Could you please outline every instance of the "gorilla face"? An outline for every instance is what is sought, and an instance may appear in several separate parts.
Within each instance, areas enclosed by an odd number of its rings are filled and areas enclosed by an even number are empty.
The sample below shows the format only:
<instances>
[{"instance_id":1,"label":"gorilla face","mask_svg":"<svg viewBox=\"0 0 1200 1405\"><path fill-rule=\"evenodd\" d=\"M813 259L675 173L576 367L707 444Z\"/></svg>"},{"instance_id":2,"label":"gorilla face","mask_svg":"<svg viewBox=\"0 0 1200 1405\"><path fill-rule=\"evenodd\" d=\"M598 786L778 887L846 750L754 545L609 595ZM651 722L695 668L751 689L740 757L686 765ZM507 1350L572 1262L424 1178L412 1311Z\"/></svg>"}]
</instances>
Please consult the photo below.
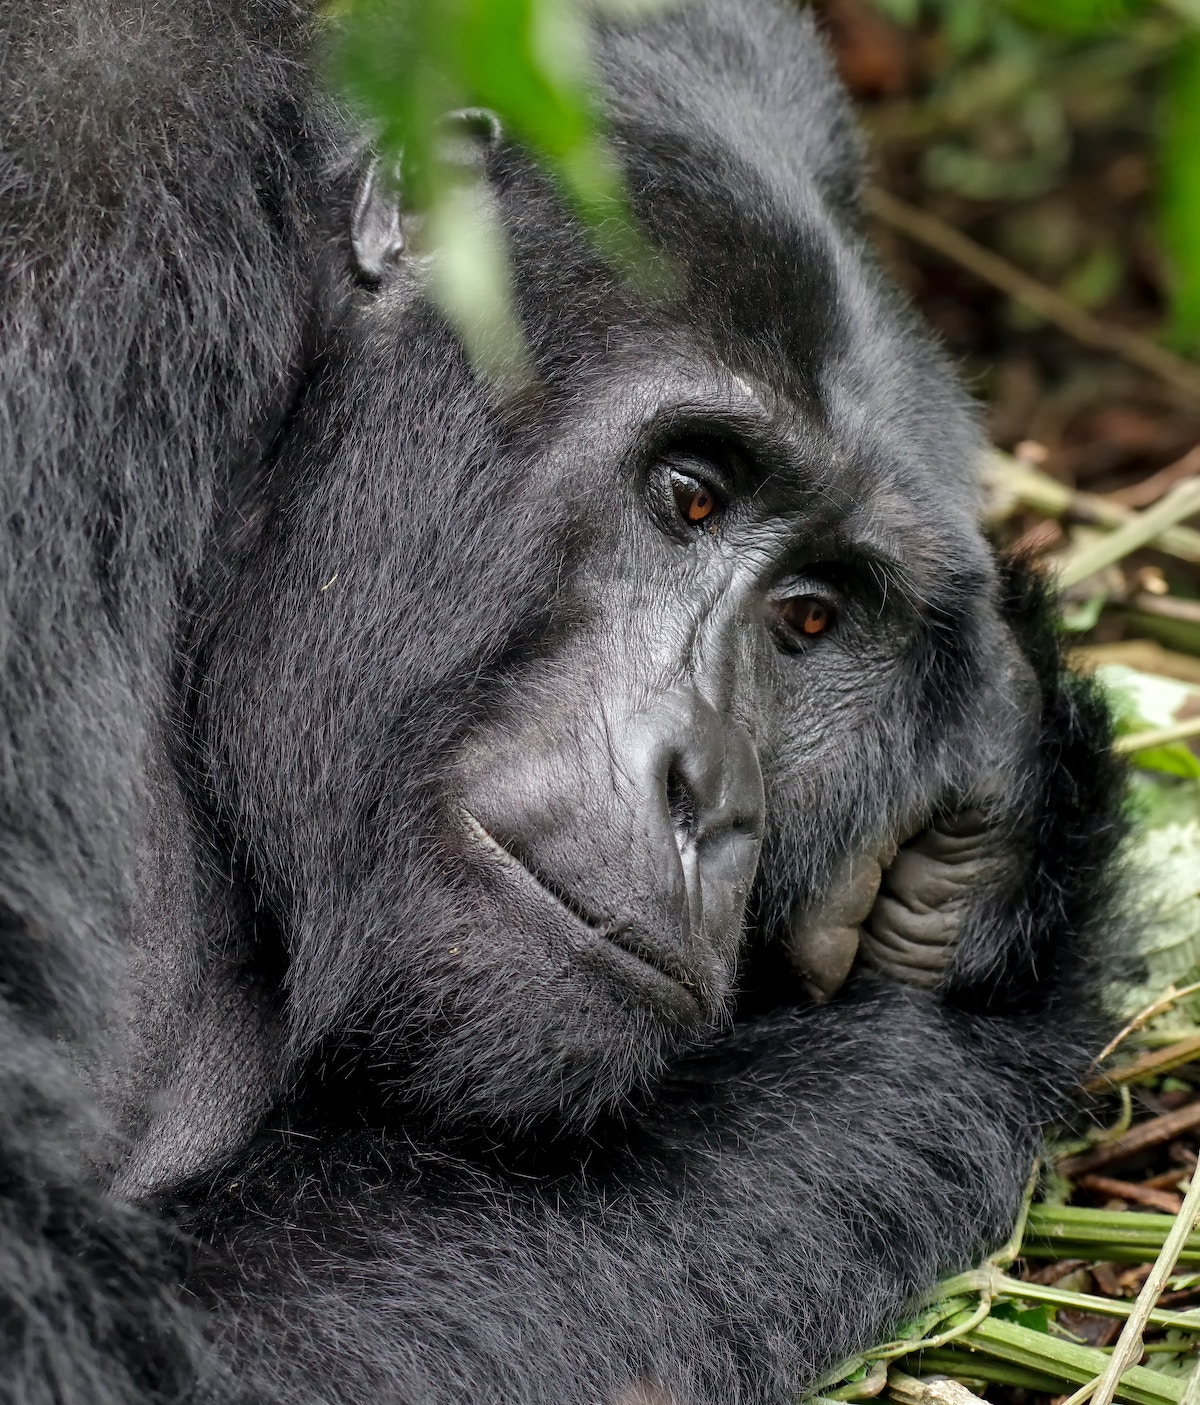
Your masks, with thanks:
<instances>
[{"instance_id":1,"label":"gorilla face","mask_svg":"<svg viewBox=\"0 0 1200 1405\"><path fill-rule=\"evenodd\" d=\"M488 178L510 234L535 378L507 395L479 381L423 295L416 261L359 291L302 404L282 456L234 502L194 653L200 772L287 947L293 1053L357 1042L398 1092L451 1119L514 1123L547 1115L582 1123L654 1077L670 1054L703 1040L726 1018L747 941L792 941L810 988L826 991L817 952L867 918L864 952L880 968L940 972L953 940L889 915L870 925L880 858L939 818L980 811L964 832L984 875L1017 815L1034 721L1027 670L996 611L992 570L963 484L962 459L976 448L970 417L864 257L854 232L798 162L812 136L795 111L786 171L747 168L726 148L712 155L713 184L671 181L671 143L637 135L642 222L680 273L672 292L639 299L602 266L518 153L500 146L488 155ZM905 856L903 893L930 890L926 841ZM828 91L815 86L810 121L827 121ZM855 950L833 956L836 986Z\"/></svg>"},{"instance_id":2,"label":"gorilla face","mask_svg":"<svg viewBox=\"0 0 1200 1405\"><path fill-rule=\"evenodd\" d=\"M570 579L562 587L573 626L505 687L490 714L464 741L452 784L462 809L462 867L490 897L494 930L540 934L564 965L595 972L617 992L618 1002L681 1034L709 1031L729 1005L765 821L764 764L776 793L788 762L810 771L818 738L844 728L848 739L895 677L916 629L904 570L864 520L853 522L804 465L816 438L807 426L781 420L748 381L713 368L704 382L662 363L635 371L625 386L606 385L593 412L571 431L569 451L538 466L547 494L576 478L592 480L575 511Z\"/></svg>"},{"instance_id":3,"label":"gorilla face","mask_svg":"<svg viewBox=\"0 0 1200 1405\"><path fill-rule=\"evenodd\" d=\"M1024 703L1002 663L1014 653L990 607L987 576L939 573L952 547L934 531L902 532L907 506L829 447L827 432L740 374L636 359L541 405L539 420L514 433L487 407L438 427L441 392L397 410L392 463L362 449L365 427L354 419L358 378L383 374L419 393L422 374L466 378L461 363L419 356L421 344L361 335L391 316L383 303L368 307L341 376L324 388L343 418L326 463L280 462L271 496L238 516L249 550L232 595L216 614L203 688L210 777L288 938L298 1047L337 1029L367 1031L372 1054L404 1092L459 1118L588 1117L653 1076L669 1054L715 1030L736 988L750 893L766 933L819 909L839 864L918 828L939 804L964 804L1016 734ZM439 579L426 563L447 560L445 534L459 537L454 578ZM438 469L409 459L435 425ZM331 1006L327 962L343 972Z\"/></svg>"}]
</instances>

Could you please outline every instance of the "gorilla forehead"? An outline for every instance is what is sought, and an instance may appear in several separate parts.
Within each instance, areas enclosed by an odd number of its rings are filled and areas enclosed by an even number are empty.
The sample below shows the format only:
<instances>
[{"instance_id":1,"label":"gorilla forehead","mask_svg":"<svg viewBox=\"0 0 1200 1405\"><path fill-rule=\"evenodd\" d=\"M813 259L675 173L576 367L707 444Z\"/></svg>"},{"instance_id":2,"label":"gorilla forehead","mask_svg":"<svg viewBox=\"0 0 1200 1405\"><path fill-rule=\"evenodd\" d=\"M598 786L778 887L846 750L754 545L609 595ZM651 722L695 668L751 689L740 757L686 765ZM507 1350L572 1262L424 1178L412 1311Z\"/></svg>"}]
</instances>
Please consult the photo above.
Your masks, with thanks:
<instances>
[{"instance_id":1,"label":"gorilla forehead","mask_svg":"<svg viewBox=\"0 0 1200 1405\"><path fill-rule=\"evenodd\" d=\"M753 24L734 6L701 3L662 17L634 33L618 27L601 31L599 59L612 131L639 226L665 258L667 292L642 297L599 263L587 239L568 221L526 166L499 183L524 295L522 310L549 402L586 397L597 376L611 395L611 372L623 359L647 378L684 363L686 375L711 377L721 394L747 381L778 417L803 422L810 462L836 456L839 486L862 504L877 494L912 504L912 525L937 523L937 535L980 564L975 483L964 468L979 451L974 415L941 357L877 267L856 223L858 144L844 100L806 16L799 22L777 5L750 0Z\"/></svg>"},{"instance_id":2,"label":"gorilla forehead","mask_svg":"<svg viewBox=\"0 0 1200 1405\"><path fill-rule=\"evenodd\" d=\"M798 24L778 7L753 4L755 24L732 6L709 4L684 24L677 13L659 21L653 45L631 44L628 32L609 32L601 60L615 134L639 219L655 241L670 251L682 273L687 292L675 307L724 338L766 351L800 394L818 397L821 368L847 346L849 329L840 308L838 248L844 236L831 222L848 222L858 152L843 100L831 79L807 21ZM761 51L767 32L778 44L769 55Z\"/></svg>"},{"instance_id":3,"label":"gorilla forehead","mask_svg":"<svg viewBox=\"0 0 1200 1405\"><path fill-rule=\"evenodd\" d=\"M688 175L702 174L701 158L719 151L744 171L758 172L764 186L784 192L786 204L803 203L814 185L841 211L849 212L857 191L860 144L850 108L816 37L811 14L797 16L792 7L759 0L734 5L715 0L696 0L684 15L680 7L634 29L612 26L600 32L599 57L610 117L626 150L643 155L652 164L662 145L672 146L680 132L688 132L697 160Z\"/></svg>"}]
</instances>

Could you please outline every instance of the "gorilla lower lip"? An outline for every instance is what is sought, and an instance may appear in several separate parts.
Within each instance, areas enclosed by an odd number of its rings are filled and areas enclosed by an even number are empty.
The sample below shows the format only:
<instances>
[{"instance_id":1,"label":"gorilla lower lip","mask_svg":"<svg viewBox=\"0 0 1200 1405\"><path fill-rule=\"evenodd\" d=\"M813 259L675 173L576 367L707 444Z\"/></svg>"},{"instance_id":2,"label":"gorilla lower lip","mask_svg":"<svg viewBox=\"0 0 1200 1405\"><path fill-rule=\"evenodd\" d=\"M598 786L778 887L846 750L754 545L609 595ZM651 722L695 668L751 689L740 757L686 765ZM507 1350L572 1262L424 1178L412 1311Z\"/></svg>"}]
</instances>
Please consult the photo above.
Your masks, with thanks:
<instances>
[{"instance_id":1,"label":"gorilla lower lip","mask_svg":"<svg viewBox=\"0 0 1200 1405\"><path fill-rule=\"evenodd\" d=\"M615 976L622 985L634 987L657 1008L664 1010L685 1026L694 1026L703 1022L704 1007L695 992L694 983L665 968L658 960L647 957L626 930L596 934L607 939L583 955L588 966L598 967L611 977Z\"/></svg>"},{"instance_id":2,"label":"gorilla lower lip","mask_svg":"<svg viewBox=\"0 0 1200 1405\"><path fill-rule=\"evenodd\" d=\"M684 989L695 1000L696 983L691 974L679 968L656 952L648 951L646 945L638 940L634 934L626 929L621 929L607 934L612 944Z\"/></svg>"},{"instance_id":3,"label":"gorilla lower lip","mask_svg":"<svg viewBox=\"0 0 1200 1405\"><path fill-rule=\"evenodd\" d=\"M662 1002L692 1021L700 1014L701 1006L692 977L656 953L652 952L627 929L588 913L572 898L532 869L503 844L463 805L459 810L470 834L484 845L491 856L530 889L536 890L542 899L547 899L577 927L584 927L589 934L605 942L611 965L613 957L623 976L637 974L639 984L653 986Z\"/></svg>"}]
</instances>

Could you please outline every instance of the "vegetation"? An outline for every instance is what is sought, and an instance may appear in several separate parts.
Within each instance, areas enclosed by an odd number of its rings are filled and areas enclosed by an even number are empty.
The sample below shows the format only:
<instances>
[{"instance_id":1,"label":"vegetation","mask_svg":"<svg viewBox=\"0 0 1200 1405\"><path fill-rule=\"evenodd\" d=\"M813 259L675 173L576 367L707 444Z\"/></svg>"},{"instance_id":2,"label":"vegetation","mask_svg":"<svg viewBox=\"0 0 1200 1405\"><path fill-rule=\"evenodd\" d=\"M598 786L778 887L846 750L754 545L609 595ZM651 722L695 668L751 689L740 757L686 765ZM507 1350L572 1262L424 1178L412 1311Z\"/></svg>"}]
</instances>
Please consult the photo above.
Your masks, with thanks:
<instances>
[{"instance_id":1,"label":"vegetation","mask_svg":"<svg viewBox=\"0 0 1200 1405\"><path fill-rule=\"evenodd\" d=\"M498 371L521 350L508 299L507 258L501 229L462 171L444 131L443 118L452 111L485 108L530 151L591 230L604 252L636 275L640 270L638 242L626 210L621 175L601 132L588 60L588 26L579 0L340 0L331 12L329 64L336 85L375 128L380 154L402 188L405 204L428 220L430 241L440 249L433 289L479 363ZM587 8L593 13L631 16L654 7L656 0L602 0Z\"/></svg>"}]
</instances>

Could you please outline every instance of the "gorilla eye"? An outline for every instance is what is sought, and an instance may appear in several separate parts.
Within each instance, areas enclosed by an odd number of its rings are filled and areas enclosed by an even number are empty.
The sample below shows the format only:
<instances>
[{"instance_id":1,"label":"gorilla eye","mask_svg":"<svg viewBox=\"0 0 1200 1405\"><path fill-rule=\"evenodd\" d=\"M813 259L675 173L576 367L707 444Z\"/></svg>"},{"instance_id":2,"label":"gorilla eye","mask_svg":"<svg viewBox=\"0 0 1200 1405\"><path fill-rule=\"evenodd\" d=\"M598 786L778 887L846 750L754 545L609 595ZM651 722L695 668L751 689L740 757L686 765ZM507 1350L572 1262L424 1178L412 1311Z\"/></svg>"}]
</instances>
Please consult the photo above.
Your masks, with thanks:
<instances>
[{"instance_id":1,"label":"gorilla eye","mask_svg":"<svg viewBox=\"0 0 1200 1405\"><path fill-rule=\"evenodd\" d=\"M719 505L717 495L711 487L695 477L674 469L671 474L671 485L675 503L682 518L690 524L700 524L712 517L717 512Z\"/></svg>"},{"instance_id":2,"label":"gorilla eye","mask_svg":"<svg viewBox=\"0 0 1200 1405\"><path fill-rule=\"evenodd\" d=\"M783 599L778 606L780 619L792 634L810 639L825 633L831 628L835 620L836 612L832 604L815 596L799 595Z\"/></svg>"}]
</instances>

